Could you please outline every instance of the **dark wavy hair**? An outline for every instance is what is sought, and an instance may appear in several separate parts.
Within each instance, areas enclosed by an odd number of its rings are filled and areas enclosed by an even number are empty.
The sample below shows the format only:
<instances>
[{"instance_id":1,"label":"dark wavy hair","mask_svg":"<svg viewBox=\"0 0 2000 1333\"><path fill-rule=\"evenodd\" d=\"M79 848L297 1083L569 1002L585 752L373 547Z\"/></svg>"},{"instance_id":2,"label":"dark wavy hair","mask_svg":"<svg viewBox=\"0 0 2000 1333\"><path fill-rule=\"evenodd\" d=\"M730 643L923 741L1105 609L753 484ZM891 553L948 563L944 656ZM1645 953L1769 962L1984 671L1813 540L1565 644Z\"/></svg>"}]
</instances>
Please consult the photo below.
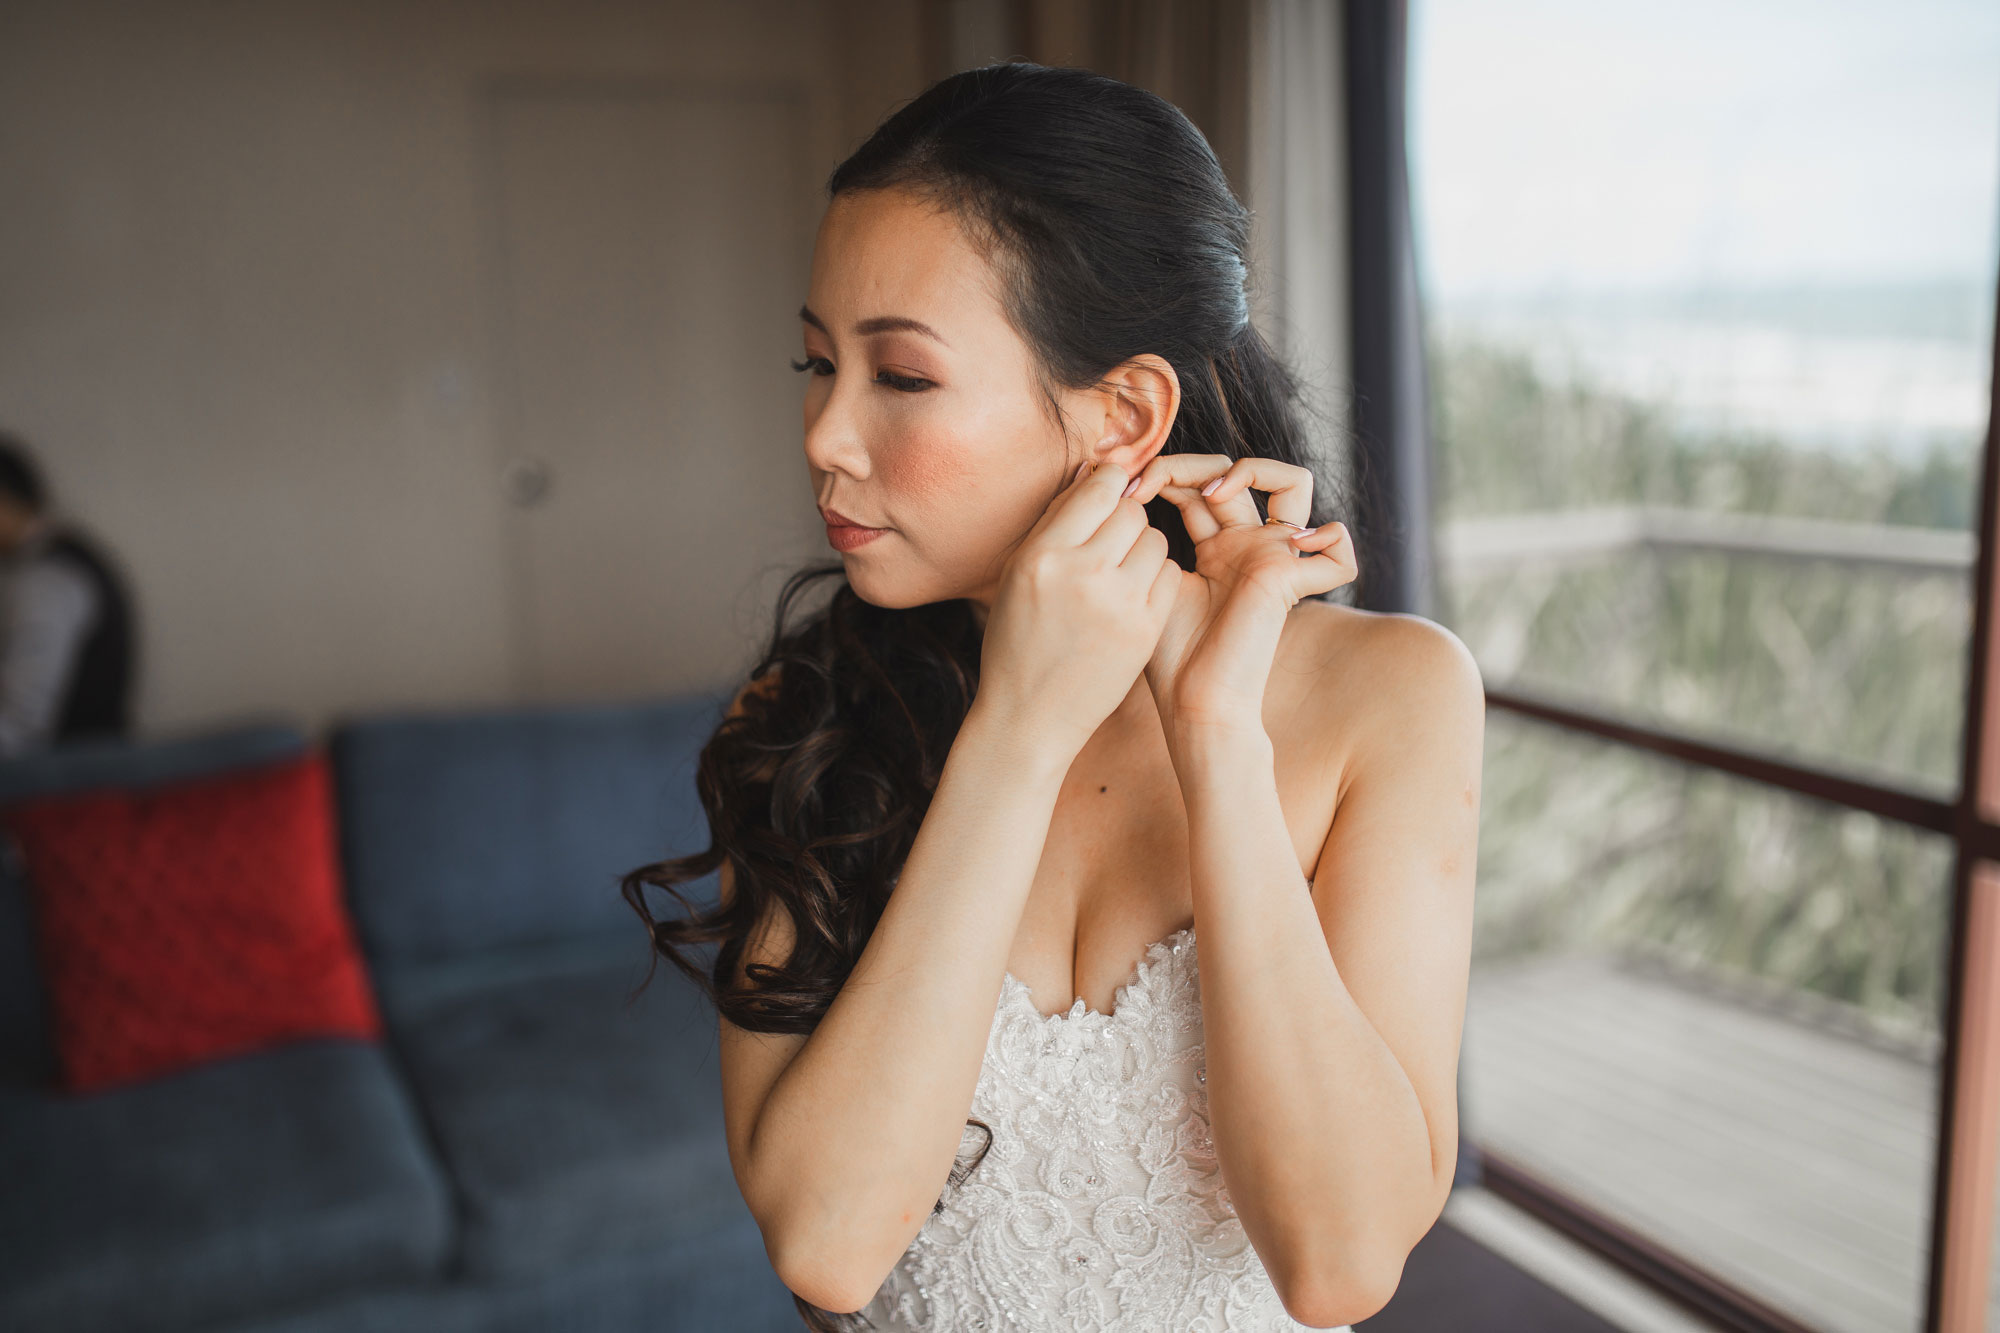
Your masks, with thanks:
<instances>
[{"instance_id":1,"label":"dark wavy hair","mask_svg":"<svg viewBox=\"0 0 2000 1333\"><path fill-rule=\"evenodd\" d=\"M1174 366L1183 396L1163 452L1265 457L1314 468L1313 524L1340 513L1358 537L1366 524L1335 500L1308 440L1308 409L1298 381L1249 320L1248 213L1232 192L1208 141L1178 108L1151 92L1089 71L1011 61L948 76L899 109L830 175L828 199L856 190L902 189L949 208L1000 275L1004 313L1029 347L1041 391L1059 422L1056 387L1085 388L1137 353L1155 352ZM862 601L833 562L796 571L778 594L770 639L734 712L722 720L699 755L695 783L712 832L707 850L638 867L622 877L622 892L644 922L652 948L704 990L723 1017L750 1031L811 1034L839 991L875 929L927 810L949 751L978 689L982 630L964 598L893 610ZM789 916L796 942L783 966L749 965L741 988L731 985L752 929L772 907ZM1178 565L1194 568L1193 545L1172 502L1157 498L1146 507ZM733 883L727 901L697 906L676 887L718 870L727 858ZM809 1328L833 1333L850 1322L794 1297ZM666 889L686 915L657 920L647 908L646 888ZM984 1159L985 1147L950 1173L947 1195ZM805 593L829 585L824 603L804 611ZM694 950L719 945L706 968Z\"/></svg>"}]
</instances>

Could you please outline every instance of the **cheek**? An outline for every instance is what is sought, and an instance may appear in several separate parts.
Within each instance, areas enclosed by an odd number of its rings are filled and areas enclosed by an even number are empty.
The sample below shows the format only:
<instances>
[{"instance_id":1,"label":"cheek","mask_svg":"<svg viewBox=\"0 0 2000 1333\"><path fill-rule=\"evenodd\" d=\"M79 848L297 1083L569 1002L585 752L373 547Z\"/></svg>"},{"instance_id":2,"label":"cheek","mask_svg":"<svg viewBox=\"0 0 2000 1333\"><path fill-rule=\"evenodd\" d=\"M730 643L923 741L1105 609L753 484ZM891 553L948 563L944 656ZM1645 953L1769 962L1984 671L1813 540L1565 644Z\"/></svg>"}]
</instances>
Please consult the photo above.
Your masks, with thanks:
<instances>
[{"instance_id":1,"label":"cheek","mask_svg":"<svg viewBox=\"0 0 2000 1333\"><path fill-rule=\"evenodd\" d=\"M954 496L978 493L978 485L973 470L980 455L967 441L945 432L918 434L901 442L898 448L881 462L884 480L892 491L921 512L950 507Z\"/></svg>"},{"instance_id":2,"label":"cheek","mask_svg":"<svg viewBox=\"0 0 2000 1333\"><path fill-rule=\"evenodd\" d=\"M1039 486L1038 476L1049 469L1051 458L1060 458L1060 440L1049 440L1046 425L1034 415L1031 406L997 397L960 394L925 406L924 418L906 420L906 428L878 460L885 482L917 512L950 512L977 527L988 521L1004 525L1016 522L1018 509Z\"/></svg>"}]
</instances>

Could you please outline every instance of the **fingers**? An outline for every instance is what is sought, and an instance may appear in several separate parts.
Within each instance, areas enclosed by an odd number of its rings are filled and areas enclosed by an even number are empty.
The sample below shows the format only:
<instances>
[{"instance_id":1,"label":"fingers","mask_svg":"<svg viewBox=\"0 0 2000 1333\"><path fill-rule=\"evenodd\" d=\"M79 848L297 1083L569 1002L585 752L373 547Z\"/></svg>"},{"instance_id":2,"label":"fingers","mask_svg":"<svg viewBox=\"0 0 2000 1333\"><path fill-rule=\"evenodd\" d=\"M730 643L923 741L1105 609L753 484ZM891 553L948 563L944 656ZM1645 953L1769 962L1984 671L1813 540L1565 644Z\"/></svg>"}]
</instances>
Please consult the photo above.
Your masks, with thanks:
<instances>
[{"instance_id":1,"label":"fingers","mask_svg":"<svg viewBox=\"0 0 2000 1333\"><path fill-rule=\"evenodd\" d=\"M1124 564L1131 556L1136 544L1149 532L1155 532L1143 507L1136 502L1120 498L1114 493L1111 497L1111 511L1103 519L1094 533L1081 543L1081 549L1095 553L1108 564ZM1107 469L1116 476L1123 474L1115 466ZM1165 543L1165 533L1160 533L1160 541Z\"/></svg>"},{"instance_id":2,"label":"fingers","mask_svg":"<svg viewBox=\"0 0 2000 1333\"><path fill-rule=\"evenodd\" d=\"M1307 533L1290 532L1289 542L1295 549L1309 553L1333 553L1333 548L1346 542L1349 533L1344 523L1332 522L1320 526Z\"/></svg>"},{"instance_id":3,"label":"fingers","mask_svg":"<svg viewBox=\"0 0 2000 1333\"><path fill-rule=\"evenodd\" d=\"M1226 471L1232 460L1220 454L1174 454L1157 456L1146 464L1128 485L1129 497L1142 506L1154 498L1165 498L1177 508L1190 537L1197 544L1214 535L1222 527L1206 500L1199 493L1199 487Z\"/></svg>"},{"instance_id":4,"label":"fingers","mask_svg":"<svg viewBox=\"0 0 2000 1333\"><path fill-rule=\"evenodd\" d=\"M1119 508L1127 474L1115 464L1101 464L1091 468L1087 460L1083 471L1049 507L1043 517L1047 539L1062 545L1081 546L1090 540L1104 522ZM1124 543L1118 546L1112 558L1114 563L1138 533L1127 521ZM1125 506L1135 510L1140 524L1144 522L1143 507Z\"/></svg>"},{"instance_id":5,"label":"fingers","mask_svg":"<svg viewBox=\"0 0 2000 1333\"><path fill-rule=\"evenodd\" d=\"M1301 525L1309 524L1315 475L1305 467L1256 456L1233 459L1221 454L1173 454L1157 456L1146 464L1129 488L1130 496L1142 504L1159 495L1177 506L1193 540L1200 542L1224 526L1261 524L1251 493L1255 490L1268 492L1267 515Z\"/></svg>"},{"instance_id":6,"label":"fingers","mask_svg":"<svg viewBox=\"0 0 2000 1333\"><path fill-rule=\"evenodd\" d=\"M1113 463L1093 463L1087 460L1072 477L1068 486L1050 503L1030 531L1027 538L1054 546L1070 547L1092 555L1106 567L1128 566L1136 544L1151 528L1143 505L1123 500L1119 494L1128 479L1123 469ZM1159 534L1160 558L1164 558L1165 535Z\"/></svg>"},{"instance_id":7,"label":"fingers","mask_svg":"<svg viewBox=\"0 0 2000 1333\"><path fill-rule=\"evenodd\" d=\"M1139 530L1132 535L1132 542L1121 553L1117 563L1126 568L1143 565L1149 574L1166 556L1166 533L1146 521L1146 510L1139 508L1138 513ZM1121 503L1114 518L1122 518L1130 506ZM1116 547L1116 539L1109 543Z\"/></svg>"},{"instance_id":8,"label":"fingers","mask_svg":"<svg viewBox=\"0 0 2000 1333\"><path fill-rule=\"evenodd\" d=\"M1150 525L1141 532L1120 566L1120 572L1129 577L1133 595L1142 597L1153 619L1155 629L1162 628L1177 598L1181 573L1180 567L1168 556L1169 543L1164 533ZM1163 586L1167 590L1161 603Z\"/></svg>"},{"instance_id":9,"label":"fingers","mask_svg":"<svg viewBox=\"0 0 2000 1333\"><path fill-rule=\"evenodd\" d=\"M1358 577L1358 561L1344 524L1330 523L1303 537L1295 537L1289 544L1302 552L1302 557L1290 563L1285 572L1294 601L1346 585Z\"/></svg>"},{"instance_id":10,"label":"fingers","mask_svg":"<svg viewBox=\"0 0 2000 1333\"><path fill-rule=\"evenodd\" d=\"M1147 603L1149 610L1153 612L1160 627L1164 628L1177 602L1185 575L1180 566L1171 559L1163 559L1162 564L1154 574L1148 592Z\"/></svg>"}]
</instances>

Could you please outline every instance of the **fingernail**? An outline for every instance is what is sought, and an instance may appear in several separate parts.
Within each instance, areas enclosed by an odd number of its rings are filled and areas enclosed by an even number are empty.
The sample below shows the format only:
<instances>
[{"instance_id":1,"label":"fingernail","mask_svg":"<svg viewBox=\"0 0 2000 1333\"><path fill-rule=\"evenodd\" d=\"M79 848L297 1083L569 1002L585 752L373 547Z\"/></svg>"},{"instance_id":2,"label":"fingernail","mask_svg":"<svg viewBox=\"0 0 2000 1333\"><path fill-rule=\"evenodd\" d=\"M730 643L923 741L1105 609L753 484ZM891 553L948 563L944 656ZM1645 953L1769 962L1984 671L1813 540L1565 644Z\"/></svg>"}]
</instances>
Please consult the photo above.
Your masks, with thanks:
<instances>
[{"instance_id":1,"label":"fingernail","mask_svg":"<svg viewBox=\"0 0 2000 1333\"><path fill-rule=\"evenodd\" d=\"M1200 490L1200 494L1205 497L1211 495L1221 483L1224 478L1219 477L1214 479Z\"/></svg>"},{"instance_id":2,"label":"fingernail","mask_svg":"<svg viewBox=\"0 0 2000 1333\"><path fill-rule=\"evenodd\" d=\"M1291 535L1294 540L1301 539L1311 535L1319 529L1316 527L1296 531Z\"/></svg>"},{"instance_id":3,"label":"fingernail","mask_svg":"<svg viewBox=\"0 0 2000 1333\"><path fill-rule=\"evenodd\" d=\"M1082 462L1072 478L1072 484L1074 484L1082 478L1089 465L1089 460L1087 459Z\"/></svg>"},{"instance_id":4,"label":"fingernail","mask_svg":"<svg viewBox=\"0 0 2000 1333\"><path fill-rule=\"evenodd\" d=\"M1141 479L1135 476L1127 485L1123 491L1121 498L1130 497L1139 489Z\"/></svg>"}]
</instances>

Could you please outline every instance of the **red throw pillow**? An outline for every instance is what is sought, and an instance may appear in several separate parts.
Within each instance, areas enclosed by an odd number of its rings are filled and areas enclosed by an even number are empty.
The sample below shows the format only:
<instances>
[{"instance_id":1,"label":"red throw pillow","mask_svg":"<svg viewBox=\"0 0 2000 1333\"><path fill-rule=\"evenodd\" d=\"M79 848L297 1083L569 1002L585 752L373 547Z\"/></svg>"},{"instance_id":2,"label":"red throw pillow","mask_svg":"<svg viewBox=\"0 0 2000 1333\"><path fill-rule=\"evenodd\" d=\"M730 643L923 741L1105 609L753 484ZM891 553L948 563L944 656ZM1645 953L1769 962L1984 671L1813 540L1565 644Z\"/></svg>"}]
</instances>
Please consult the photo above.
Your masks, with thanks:
<instances>
[{"instance_id":1,"label":"red throw pillow","mask_svg":"<svg viewBox=\"0 0 2000 1333\"><path fill-rule=\"evenodd\" d=\"M139 789L98 790L36 798L0 812L22 855L34 898L37 937L63 1088L74 1093L91 1092L299 1038L317 1036L380 1037L381 1019L344 903L325 751L316 747L295 759Z\"/></svg>"}]
</instances>

